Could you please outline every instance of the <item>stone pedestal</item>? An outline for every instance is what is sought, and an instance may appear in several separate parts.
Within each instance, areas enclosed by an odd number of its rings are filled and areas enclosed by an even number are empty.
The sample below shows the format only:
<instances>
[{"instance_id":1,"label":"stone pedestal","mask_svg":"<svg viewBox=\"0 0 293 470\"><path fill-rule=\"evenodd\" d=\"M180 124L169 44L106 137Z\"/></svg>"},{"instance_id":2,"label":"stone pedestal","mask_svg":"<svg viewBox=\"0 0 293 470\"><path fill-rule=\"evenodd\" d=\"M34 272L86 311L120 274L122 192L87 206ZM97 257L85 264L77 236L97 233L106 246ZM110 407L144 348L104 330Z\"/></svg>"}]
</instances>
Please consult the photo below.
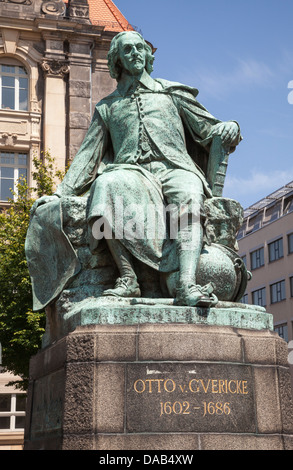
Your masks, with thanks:
<instances>
[{"instance_id":1,"label":"stone pedestal","mask_svg":"<svg viewBox=\"0 0 293 470\"><path fill-rule=\"evenodd\" d=\"M205 323L141 323L119 325L93 324L79 326L32 358L30 368L30 380L25 441L25 449L100 450L164 450L263 449L272 450L293 449L293 411L288 364L288 352L286 343L268 327L262 329L228 326L216 326Z\"/></svg>"}]
</instances>

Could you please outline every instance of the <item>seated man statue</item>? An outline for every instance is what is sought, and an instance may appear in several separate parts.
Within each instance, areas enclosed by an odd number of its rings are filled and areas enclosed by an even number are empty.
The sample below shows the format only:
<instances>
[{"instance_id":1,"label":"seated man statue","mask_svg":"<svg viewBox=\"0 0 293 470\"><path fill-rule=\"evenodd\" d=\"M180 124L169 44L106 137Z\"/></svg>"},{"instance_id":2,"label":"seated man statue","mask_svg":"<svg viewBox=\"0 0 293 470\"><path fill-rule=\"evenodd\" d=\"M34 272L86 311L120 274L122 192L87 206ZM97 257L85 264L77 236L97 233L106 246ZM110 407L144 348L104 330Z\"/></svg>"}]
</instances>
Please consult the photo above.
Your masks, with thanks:
<instances>
[{"instance_id":1,"label":"seated man statue","mask_svg":"<svg viewBox=\"0 0 293 470\"><path fill-rule=\"evenodd\" d=\"M159 271L168 272L178 267L179 277L176 293L176 305L196 306L209 299L208 289L196 283L196 273L203 242L204 201L213 196L212 185L206 174L206 157L211 160L216 157L211 151L214 140L218 139L227 154L232 152L241 139L239 127L235 121L221 122L210 114L196 99L198 91L191 87L161 79L154 79L150 76L154 59L151 48L139 33L131 31L118 34L112 41L108 57L110 75L118 81L116 90L97 104L89 129L81 146L68 171L54 196L44 196L34 203L33 212L40 205L66 196L80 196L89 191L87 218L91 239L91 251L95 250L101 237L101 229L120 274L114 287L105 291L103 295L125 297L140 297L141 293L133 263L133 256ZM122 231L117 221L120 215L114 202L118 200L123 202L122 228L127 226L127 208L134 203L140 208L143 222L150 207L169 206L170 227L177 223L178 229L174 238L170 237L170 229L167 234L148 238L145 231L140 237ZM192 157L187 144L187 139L193 143L194 153Z\"/></svg>"}]
</instances>

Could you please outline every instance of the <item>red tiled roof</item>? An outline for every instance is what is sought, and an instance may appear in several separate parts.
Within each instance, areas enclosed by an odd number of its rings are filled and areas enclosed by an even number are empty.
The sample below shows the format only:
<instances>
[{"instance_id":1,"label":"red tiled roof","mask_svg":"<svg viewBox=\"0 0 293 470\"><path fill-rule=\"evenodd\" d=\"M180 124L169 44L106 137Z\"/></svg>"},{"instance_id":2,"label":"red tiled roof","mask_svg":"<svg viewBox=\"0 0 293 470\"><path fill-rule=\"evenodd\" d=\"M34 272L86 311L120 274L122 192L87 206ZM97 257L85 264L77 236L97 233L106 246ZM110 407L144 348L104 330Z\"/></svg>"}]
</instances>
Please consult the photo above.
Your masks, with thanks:
<instances>
[{"instance_id":1,"label":"red tiled roof","mask_svg":"<svg viewBox=\"0 0 293 470\"><path fill-rule=\"evenodd\" d=\"M135 29L131 26L123 15L113 2L112 0L87 0L89 5L89 15L91 23L95 25L105 26L105 30L108 31L120 32L128 30L133 30ZM67 4L69 0L62 0Z\"/></svg>"},{"instance_id":2,"label":"red tiled roof","mask_svg":"<svg viewBox=\"0 0 293 470\"><path fill-rule=\"evenodd\" d=\"M113 2L112 0L88 0L89 6L89 13L92 24L101 25L105 25L105 30L114 31L118 32L128 30L133 30L133 28Z\"/></svg>"}]
</instances>

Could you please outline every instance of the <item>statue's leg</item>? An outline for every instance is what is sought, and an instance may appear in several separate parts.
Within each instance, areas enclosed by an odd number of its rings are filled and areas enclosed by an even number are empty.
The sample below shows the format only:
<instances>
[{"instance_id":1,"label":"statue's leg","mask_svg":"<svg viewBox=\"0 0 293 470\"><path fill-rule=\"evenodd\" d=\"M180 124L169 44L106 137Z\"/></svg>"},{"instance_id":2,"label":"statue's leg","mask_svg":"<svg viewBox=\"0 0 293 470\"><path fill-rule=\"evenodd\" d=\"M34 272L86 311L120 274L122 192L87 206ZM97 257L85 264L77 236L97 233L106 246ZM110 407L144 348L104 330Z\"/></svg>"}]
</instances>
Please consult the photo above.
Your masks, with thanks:
<instances>
[{"instance_id":1,"label":"statue's leg","mask_svg":"<svg viewBox=\"0 0 293 470\"><path fill-rule=\"evenodd\" d=\"M88 207L89 241L90 248L93 252L97 247L100 239L104 238L106 241L113 258L117 266L120 276L116 281L114 288L104 291L103 295L125 297L140 297L141 293L132 261L132 255L124 246L119 239L115 237L113 224L116 211L115 203L117 194L122 194L123 189L127 196L127 190L129 183L135 178L135 174L126 171L114 170L116 171L105 172L96 179L91 188L90 197ZM120 195L119 200L120 204L124 202Z\"/></svg>"},{"instance_id":2,"label":"statue's leg","mask_svg":"<svg viewBox=\"0 0 293 470\"><path fill-rule=\"evenodd\" d=\"M177 247L177 253L179 261L179 282L181 283L186 282L190 283L195 281L196 277L197 268L202 247L203 237L203 229L201 223L195 222L190 221L187 226L178 230Z\"/></svg>"},{"instance_id":3,"label":"statue's leg","mask_svg":"<svg viewBox=\"0 0 293 470\"><path fill-rule=\"evenodd\" d=\"M171 229L177 224L178 229L176 238L177 253L179 264L179 279L176 296L176 304L183 305L195 306L201 303L208 303L210 299L208 290L196 284L196 274L203 243L203 233L202 220L204 195L202 182L198 176L191 172L179 169L174 169L166 172L164 176L160 174L164 196L169 206L172 206L170 211Z\"/></svg>"},{"instance_id":4,"label":"statue's leg","mask_svg":"<svg viewBox=\"0 0 293 470\"><path fill-rule=\"evenodd\" d=\"M209 292L207 292L200 286L196 284L196 275L200 256L202 248L203 236L203 229L201 223L194 223L190 222L188 226L178 231L177 246L177 252L179 263L179 280L176 293L176 303L179 305L184 305L195 306L202 302L207 303L210 301Z\"/></svg>"},{"instance_id":5,"label":"statue's leg","mask_svg":"<svg viewBox=\"0 0 293 470\"><path fill-rule=\"evenodd\" d=\"M125 248L121 242L113 237L113 238L106 240L110 251L116 264L119 271L120 277L116 280L115 287L112 289L105 290L103 294L105 296L134 297L140 297L141 294L135 271L133 266L132 257L131 253Z\"/></svg>"}]
</instances>

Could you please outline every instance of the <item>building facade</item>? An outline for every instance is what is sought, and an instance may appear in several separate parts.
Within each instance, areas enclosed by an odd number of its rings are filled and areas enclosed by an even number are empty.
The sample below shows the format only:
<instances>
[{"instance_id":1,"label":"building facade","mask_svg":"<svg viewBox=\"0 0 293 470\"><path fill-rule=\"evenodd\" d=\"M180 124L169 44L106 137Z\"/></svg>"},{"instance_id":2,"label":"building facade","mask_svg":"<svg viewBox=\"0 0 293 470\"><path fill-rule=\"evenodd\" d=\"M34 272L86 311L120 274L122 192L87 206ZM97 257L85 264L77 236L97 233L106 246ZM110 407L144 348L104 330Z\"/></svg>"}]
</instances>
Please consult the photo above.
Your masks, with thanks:
<instances>
[{"instance_id":1,"label":"building facade","mask_svg":"<svg viewBox=\"0 0 293 470\"><path fill-rule=\"evenodd\" d=\"M252 274L252 278L248 284L247 289L242 302L264 306L268 312L273 314L275 330L288 342L293 338L292 324L293 318L293 182L291 182L254 204L244 211L244 222L238 234L239 254L244 260L248 269Z\"/></svg>"},{"instance_id":2,"label":"building facade","mask_svg":"<svg viewBox=\"0 0 293 470\"><path fill-rule=\"evenodd\" d=\"M57 169L64 170L66 165L72 161L82 141L90 123L96 103L115 89L116 83L109 75L107 64L107 55L112 38L120 31L134 30L111 0L7 0L1 0L0 5L0 210L8 206L8 201L19 177L26 177L29 186L33 186L32 175L34 157L41 159L47 150L55 158ZM6 385L16 378L0 369L0 449L22 449L24 427L25 401L23 394L13 386Z\"/></svg>"},{"instance_id":3,"label":"building facade","mask_svg":"<svg viewBox=\"0 0 293 470\"><path fill-rule=\"evenodd\" d=\"M109 74L107 64L107 55L111 39L120 31L134 29L110 0L69 0L65 2L58 0L5 0L0 3L0 163L0 206L5 207L11 194L10 190L20 176L25 176L31 186L31 175L33 168L33 157L42 158L42 152L47 151L55 158L57 167L62 170L74 157L88 128L95 105L99 100L114 90L116 84Z\"/></svg>"},{"instance_id":4,"label":"building facade","mask_svg":"<svg viewBox=\"0 0 293 470\"><path fill-rule=\"evenodd\" d=\"M273 315L274 329L288 344L288 358L291 374L291 384L293 390L293 360L292 349L293 330L292 326L293 318L293 181L292 181L251 206L244 211L244 219L243 224L238 233L239 253L252 275L252 279L248 282L247 289L243 297L242 302L251 304L260 305L266 308L266 311Z\"/></svg>"},{"instance_id":5,"label":"building facade","mask_svg":"<svg viewBox=\"0 0 293 470\"><path fill-rule=\"evenodd\" d=\"M0 365L0 450L22 450L24 438L24 425L26 405L26 395L20 390L13 385L8 385L20 379L20 377L16 377L9 373L2 370Z\"/></svg>"}]
</instances>

